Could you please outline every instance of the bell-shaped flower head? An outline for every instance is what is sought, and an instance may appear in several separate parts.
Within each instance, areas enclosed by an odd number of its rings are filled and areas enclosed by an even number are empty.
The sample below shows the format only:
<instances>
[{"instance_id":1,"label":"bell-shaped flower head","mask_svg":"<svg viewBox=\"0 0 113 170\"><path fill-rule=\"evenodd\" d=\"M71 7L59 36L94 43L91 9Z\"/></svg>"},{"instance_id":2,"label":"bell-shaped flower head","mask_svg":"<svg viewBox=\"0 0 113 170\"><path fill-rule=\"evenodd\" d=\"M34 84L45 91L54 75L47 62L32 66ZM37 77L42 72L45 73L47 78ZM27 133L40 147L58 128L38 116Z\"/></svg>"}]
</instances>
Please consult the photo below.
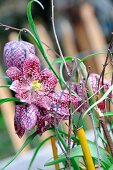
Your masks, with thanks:
<instances>
[{"instance_id":1,"label":"bell-shaped flower head","mask_svg":"<svg viewBox=\"0 0 113 170\"><path fill-rule=\"evenodd\" d=\"M6 65L7 68L12 67L16 67L21 70L22 70L24 61L25 61L25 59L29 57L29 54L35 54L35 49L33 44L32 46L32 44L25 41L11 41L7 43L6 43L4 47L3 55L4 61Z\"/></svg>"}]
</instances>

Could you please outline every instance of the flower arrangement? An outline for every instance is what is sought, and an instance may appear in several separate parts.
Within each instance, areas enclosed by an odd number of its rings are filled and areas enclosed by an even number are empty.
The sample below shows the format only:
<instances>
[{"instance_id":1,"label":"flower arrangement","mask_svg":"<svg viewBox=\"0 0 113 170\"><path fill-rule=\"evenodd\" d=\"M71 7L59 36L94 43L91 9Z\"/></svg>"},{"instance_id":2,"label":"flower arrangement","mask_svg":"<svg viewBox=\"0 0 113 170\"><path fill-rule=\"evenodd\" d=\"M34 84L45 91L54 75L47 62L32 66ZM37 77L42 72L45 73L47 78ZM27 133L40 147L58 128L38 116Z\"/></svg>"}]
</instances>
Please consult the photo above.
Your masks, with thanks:
<instances>
[{"instance_id":1,"label":"flower arrangement","mask_svg":"<svg viewBox=\"0 0 113 170\"><path fill-rule=\"evenodd\" d=\"M3 167L0 169L5 169L19 154L34 138L37 135L41 136L47 130L53 131L53 134L49 136L39 145L37 147L28 169L30 170L33 162L40 148L46 141L51 140L51 143L53 151L53 160L45 163L45 166L55 165L55 169L65 169L69 170L74 169L81 170L85 169L92 170L98 169L111 170L113 169L113 142L110 133L113 129L108 129L106 117L113 116L113 112L108 111L106 104L108 102L112 103L113 92L112 94L113 87L112 83L104 78L105 69L109 58L111 59L112 52L111 51L111 43L108 50L106 59L101 75L94 73L89 73L83 62L93 55L87 56L82 59L71 57L64 57L60 48L60 47L55 30L54 23L54 15L53 0L52 3L52 20L53 28L60 55L53 63L50 62L44 48L37 31L32 17L31 10L32 3L36 2L43 8L42 4L36 0L28 1L27 12L28 19L32 32L24 28L19 30L19 41L13 41L9 42L5 45L3 54L5 66L7 67L6 74L12 82L9 88L15 93L15 97L7 100L10 101L17 101L15 110L14 125L16 134L21 138L25 132L34 129L35 132L30 136L28 138L14 157ZM49 67L42 70L40 60L36 54L34 45L21 39L21 34L26 31L33 40L34 44L38 47ZM86 114L88 114L92 123L95 136L95 142L86 139L84 128L81 122L84 122ZM60 63L60 75L55 71L54 66L55 63ZM69 121L66 125L69 130L65 133L65 129L61 126L65 120ZM56 144L56 140L63 153L58 155ZM63 75L63 67L64 65L68 76L66 81ZM103 143L103 147L99 146L97 138L101 139ZM72 70L69 70L67 63L71 62L72 66ZM58 90L55 89L58 82L61 88ZM6 100L0 99L0 103L8 102ZM59 167L62 162L63 168ZM110 120L109 125L111 126L112 122ZM101 135L100 131L104 131ZM100 128L97 128L99 124Z\"/></svg>"}]
</instances>

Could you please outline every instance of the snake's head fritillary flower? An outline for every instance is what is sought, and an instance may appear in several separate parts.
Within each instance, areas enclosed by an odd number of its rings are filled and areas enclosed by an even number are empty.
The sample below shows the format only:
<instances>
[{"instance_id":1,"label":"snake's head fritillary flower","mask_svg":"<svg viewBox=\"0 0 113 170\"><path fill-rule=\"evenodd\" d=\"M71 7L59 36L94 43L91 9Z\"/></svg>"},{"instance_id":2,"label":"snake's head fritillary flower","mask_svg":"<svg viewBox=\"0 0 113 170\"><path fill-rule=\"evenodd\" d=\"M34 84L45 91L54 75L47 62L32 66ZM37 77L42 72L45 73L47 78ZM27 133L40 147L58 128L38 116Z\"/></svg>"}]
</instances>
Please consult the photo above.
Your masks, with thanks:
<instances>
[{"instance_id":1,"label":"snake's head fritillary flower","mask_svg":"<svg viewBox=\"0 0 113 170\"><path fill-rule=\"evenodd\" d=\"M23 64L22 72L21 70L20 70L16 67L10 67L6 72L7 76L13 81L10 87L10 89L16 92L16 97L20 99L20 100L29 104L34 104L40 107L50 108L50 101L48 95L50 92L54 91L57 83L57 80L53 73L48 69L46 67L44 70L40 71L40 64L39 60L36 56L32 54L33 55L29 55L29 58L26 58Z\"/></svg>"},{"instance_id":2,"label":"snake's head fritillary flower","mask_svg":"<svg viewBox=\"0 0 113 170\"><path fill-rule=\"evenodd\" d=\"M102 77L100 80L100 75L96 74L95 75L94 73L90 75L89 78L92 88L94 93L96 93L102 85ZM103 86L104 92L105 92L109 89L111 85L109 81L105 79L103 80L103 84L104 88ZM105 101L103 101L99 103L98 106L102 112L105 108ZM100 92L99 94L95 95L96 100L99 100L102 96L102 95ZM113 95L113 93L112 93L107 96L111 98Z\"/></svg>"},{"instance_id":3,"label":"snake's head fritillary flower","mask_svg":"<svg viewBox=\"0 0 113 170\"><path fill-rule=\"evenodd\" d=\"M94 93L97 92L102 85L102 77L101 80L100 77L100 75L92 73L91 75L90 73L89 79ZM103 86L104 92L106 92L108 90L111 85L109 81L105 79L103 80L103 84L104 88ZM100 80L100 81L99 82L99 78ZM98 86L99 84L99 88Z\"/></svg>"},{"instance_id":4,"label":"snake's head fritillary flower","mask_svg":"<svg viewBox=\"0 0 113 170\"><path fill-rule=\"evenodd\" d=\"M80 98L75 96L74 94L69 94L71 93L67 90L56 92L55 93L55 89L57 82L57 80L53 73L47 68L41 71L40 68L40 64L39 60L35 55L33 51L33 46L31 46L22 41L23 42L11 42L5 46L4 53L4 57L7 64L8 68L6 72L7 75L12 81L10 88L12 90L16 93L16 97L20 99L21 101L26 103L26 105L18 105L16 106L16 110L14 122L16 132L20 138L24 135L25 131L29 130L35 127L37 130L37 134L41 134L48 129L51 124L53 125L55 124L54 119L54 115L56 118L57 125L61 120L69 119L68 118L70 114L69 111L69 104L72 103L76 109L78 107L78 103L82 100ZM8 62L8 58L12 57L11 58ZM24 47L28 45L27 49Z\"/></svg>"},{"instance_id":5,"label":"snake's head fritillary flower","mask_svg":"<svg viewBox=\"0 0 113 170\"><path fill-rule=\"evenodd\" d=\"M57 125L63 120L64 120L68 119L70 114L69 111L69 103L70 105L71 101L76 109L78 107L78 103L81 99L80 98L73 95L70 95L68 90L63 90L65 91L52 92L48 94L49 105L49 109L48 110L47 102L48 102L47 100L43 102L39 105L29 104L31 105L18 105L16 106L15 121L15 130L19 137L22 137L25 132L26 131L32 129L34 126L36 129L38 134L40 135L47 130L51 125L55 126L55 119Z\"/></svg>"},{"instance_id":6,"label":"snake's head fritillary flower","mask_svg":"<svg viewBox=\"0 0 113 170\"><path fill-rule=\"evenodd\" d=\"M84 81L80 83L74 83L72 84L72 88L78 95L79 97L80 95L81 99L85 99L83 100L87 99L86 97L88 96L84 94L87 94L88 90L87 86L87 82ZM102 84L102 78L101 80L100 77L100 75L92 73L91 75L90 73L89 79L93 92L94 93L98 92L98 91ZM103 88L105 93L109 88L110 86L110 82L108 80L104 79L103 84L104 82ZM102 102L98 104L98 107L103 111L105 108L105 101L102 101ZM98 100L102 97L102 95L99 91L99 95L95 95L97 101ZM87 109L88 107L87 103L86 105L85 103L82 107L83 109ZM109 94L108 97L109 97L113 96L113 92L110 96ZM100 80L99 82L99 78Z\"/></svg>"},{"instance_id":7,"label":"snake's head fritillary flower","mask_svg":"<svg viewBox=\"0 0 113 170\"><path fill-rule=\"evenodd\" d=\"M66 90L62 91L56 92L52 92L48 94L48 98L50 103L50 109L47 108L49 107L45 107L46 103L42 103L42 107L38 105L39 106L33 105L35 104L25 105L17 105L16 108L15 119L14 123L16 132L19 137L21 137L24 135L25 131L32 129L34 127L35 127L38 134L40 135L47 130L52 124L54 127L55 123L55 120L57 125L63 120L64 120L68 119L70 114L69 111L69 106L70 102L74 102L74 106L76 102L76 107L78 106L77 103L81 99L74 96L70 96L68 91Z\"/></svg>"},{"instance_id":8,"label":"snake's head fritillary flower","mask_svg":"<svg viewBox=\"0 0 113 170\"><path fill-rule=\"evenodd\" d=\"M76 103L74 104L75 108L76 110L77 108L77 112L82 112L88 107L88 103L85 102L86 99L87 101L87 94L88 90L85 85L86 84L82 84L83 82L83 81L80 83L76 82L78 83L72 82L69 84L71 90L73 90L78 96L80 100L77 101L77 103L75 98L77 96L73 95L74 100L73 98L73 103L75 100ZM80 106L81 104L81 108Z\"/></svg>"},{"instance_id":9,"label":"snake's head fritillary flower","mask_svg":"<svg viewBox=\"0 0 113 170\"><path fill-rule=\"evenodd\" d=\"M35 49L33 45L32 44L25 41L11 41L7 43L6 42L4 49L3 55L4 61L7 67L7 68L12 67L16 67L21 70L22 70L24 61L25 61L25 59L29 57L29 54L35 54Z\"/></svg>"},{"instance_id":10,"label":"snake's head fritillary flower","mask_svg":"<svg viewBox=\"0 0 113 170\"><path fill-rule=\"evenodd\" d=\"M22 137L27 129L28 130L29 130L33 128L34 127L35 127L37 121L40 114L39 110L38 109L35 105L31 104L32 105L18 105L16 106L16 110L14 119L14 123L16 134L20 137Z\"/></svg>"}]
</instances>

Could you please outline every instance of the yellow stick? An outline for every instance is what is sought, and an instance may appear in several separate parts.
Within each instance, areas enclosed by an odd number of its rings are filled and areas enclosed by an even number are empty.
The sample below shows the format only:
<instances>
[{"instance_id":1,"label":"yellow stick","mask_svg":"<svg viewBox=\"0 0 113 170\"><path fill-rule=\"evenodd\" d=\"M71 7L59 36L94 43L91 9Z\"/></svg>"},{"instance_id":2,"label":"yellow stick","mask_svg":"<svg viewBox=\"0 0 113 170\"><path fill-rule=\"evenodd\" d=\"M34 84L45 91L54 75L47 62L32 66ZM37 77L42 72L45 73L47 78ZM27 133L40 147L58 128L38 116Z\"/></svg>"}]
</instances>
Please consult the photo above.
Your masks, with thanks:
<instances>
[{"instance_id":1,"label":"yellow stick","mask_svg":"<svg viewBox=\"0 0 113 170\"><path fill-rule=\"evenodd\" d=\"M91 155L88 145L84 130L82 129L84 128L79 128L77 131L78 138L79 138L83 153L86 161L88 170L95 170L95 168Z\"/></svg>"},{"instance_id":2,"label":"yellow stick","mask_svg":"<svg viewBox=\"0 0 113 170\"><path fill-rule=\"evenodd\" d=\"M54 159L55 161L58 157L58 153L55 141L57 141L54 139L56 138L52 136L51 138L51 142L53 154ZM60 169L59 164L56 164L55 167L56 170L59 170Z\"/></svg>"}]
</instances>

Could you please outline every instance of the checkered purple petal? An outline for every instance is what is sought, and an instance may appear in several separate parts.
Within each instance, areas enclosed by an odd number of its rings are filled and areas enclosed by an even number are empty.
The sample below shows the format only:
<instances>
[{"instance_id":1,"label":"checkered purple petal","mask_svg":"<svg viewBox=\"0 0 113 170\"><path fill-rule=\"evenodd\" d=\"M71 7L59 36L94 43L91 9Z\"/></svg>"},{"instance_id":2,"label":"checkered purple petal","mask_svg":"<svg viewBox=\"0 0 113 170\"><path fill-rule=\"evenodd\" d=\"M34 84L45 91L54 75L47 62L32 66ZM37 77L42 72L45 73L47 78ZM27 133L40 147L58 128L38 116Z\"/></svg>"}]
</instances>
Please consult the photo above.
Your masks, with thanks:
<instances>
[{"instance_id":1,"label":"checkered purple petal","mask_svg":"<svg viewBox=\"0 0 113 170\"><path fill-rule=\"evenodd\" d=\"M25 129L28 130L32 129L36 124L37 120L37 118L40 114L40 112L39 112L37 107L34 105L27 105L29 106L25 106L25 111L27 111L23 114L22 121L21 119L23 126L24 124Z\"/></svg>"},{"instance_id":2,"label":"checkered purple petal","mask_svg":"<svg viewBox=\"0 0 113 170\"><path fill-rule=\"evenodd\" d=\"M34 55L29 55L29 58L26 59L23 64L23 74L26 78L30 78L33 80L31 81L36 80L37 80L40 72L40 63L38 58Z\"/></svg>"},{"instance_id":3,"label":"checkered purple petal","mask_svg":"<svg viewBox=\"0 0 113 170\"><path fill-rule=\"evenodd\" d=\"M12 81L21 79L22 75L22 72L16 67L12 67L8 68L8 70L6 72L6 74Z\"/></svg>"},{"instance_id":4,"label":"checkered purple petal","mask_svg":"<svg viewBox=\"0 0 113 170\"><path fill-rule=\"evenodd\" d=\"M18 136L21 137L22 137L25 131L28 130L33 129L31 128L35 127L37 120L38 116L39 118L40 113L38 109L35 105L17 105L16 108L15 116L14 120L15 130Z\"/></svg>"},{"instance_id":5,"label":"checkered purple petal","mask_svg":"<svg viewBox=\"0 0 113 170\"><path fill-rule=\"evenodd\" d=\"M39 80L42 81L44 91L48 91L49 92L54 91L55 88L57 83L57 79L53 73L47 68L45 68L45 69L41 71L39 76Z\"/></svg>"},{"instance_id":6,"label":"checkered purple petal","mask_svg":"<svg viewBox=\"0 0 113 170\"><path fill-rule=\"evenodd\" d=\"M25 59L29 57L29 54L35 54L35 50L34 46L30 43L23 41L11 41L7 43L6 44L4 48L3 56L5 64L6 64L7 68L12 67L16 67L22 71L24 60L25 62Z\"/></svg>"}]
</instances>

